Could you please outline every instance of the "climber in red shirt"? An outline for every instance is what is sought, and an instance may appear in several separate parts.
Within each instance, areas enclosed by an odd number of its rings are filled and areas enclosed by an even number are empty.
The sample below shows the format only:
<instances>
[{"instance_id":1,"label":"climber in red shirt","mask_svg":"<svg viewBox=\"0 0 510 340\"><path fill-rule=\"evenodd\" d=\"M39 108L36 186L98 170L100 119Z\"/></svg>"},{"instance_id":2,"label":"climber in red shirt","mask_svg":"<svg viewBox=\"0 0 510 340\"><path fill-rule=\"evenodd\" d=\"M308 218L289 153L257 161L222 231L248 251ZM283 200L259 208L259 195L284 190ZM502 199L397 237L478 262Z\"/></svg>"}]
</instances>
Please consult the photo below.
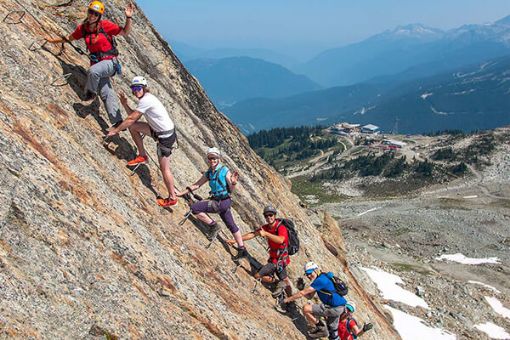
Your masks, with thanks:
<instances>
[{"instance_id":1,"label":"climber in red shirt","mask_svg":"<svg viewBox=\"0 0 510 340\"><path fill-rule=\"evenodd\" d=\"M110 78L121 72L120 64L117 59L118 53L115 41L114 36L125 36L131 31L131 19L134 12L134 5L130 3L125 9L126 23L123 28L107 20L101 20L105 10L104 4L99 1L93 1L88 5L87 18L78 26L74 32L66 37L54 38L46 38L47 42L54 43L59 43L70 42L75 40L84 39L88 50L91 66L89 70L85 90L84 100L91 100L96 98L98 92L106 108L111 123L114 127L119 126L122 122L122 118L120 110L119 100L116 93L113 89Z\"/></svg>"},{"instance_id":2,"label":"climber in red shirt","mask_svg":"<svg viewBox=\"0 0 510 340\"><path fill-rule=\"evenodd\" d=\"M267 283L276 283L275 289L272 294L276 298L281 297L284 290L288 296L292 295L291 281L288 276L286 268L290 262L290 258L288 253L289 239L288 231L280 219L276 218L277 210L271 205L264 207L263 214L267 223L263 225L255 231L247 233L242 236L243 240L249 240L259 236L267 239L269 250L269 256L268 263L261 268L255 275L255 278ZM227 243L234 244L235 240L227 240Z\"/></svg>"}]
</instances>

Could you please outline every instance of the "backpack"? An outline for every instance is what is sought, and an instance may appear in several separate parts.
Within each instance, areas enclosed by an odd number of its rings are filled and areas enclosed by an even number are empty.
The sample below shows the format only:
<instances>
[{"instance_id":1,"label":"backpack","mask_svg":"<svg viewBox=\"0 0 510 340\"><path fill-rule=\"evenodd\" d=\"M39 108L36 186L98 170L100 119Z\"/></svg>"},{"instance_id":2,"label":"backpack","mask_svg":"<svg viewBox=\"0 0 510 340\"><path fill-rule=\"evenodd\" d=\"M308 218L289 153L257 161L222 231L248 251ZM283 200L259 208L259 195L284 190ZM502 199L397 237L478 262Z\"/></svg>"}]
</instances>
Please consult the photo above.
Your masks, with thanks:
<instances>
[{"instance_id":1,"label":"backpack","mask_svg":"<svg viewBox=\"0 0 510 340\"><path fill-rule=\"evenodd\" d=\"M326 275L332 282L334 286L335 290L335 292L339 294L340 296L344 296L348 294L348 288L346 283L338 277L333 275L328 275L330 274L324 272L319 275ZM321 291L331 295L334 292L329 292Z\"/></svg>"},{"instance_id":2,"label":"backpack","mask_svg":"<svg viewBox=\"0 0 510 340\"><path fill-rule=\"evenodd\" d=\"M294 222L292 220L288 219L281 219L279 225L277 226L283 225L285 226L288 232L288 248L287 250L289 255L293 255L297 253L299 250L299 245L300 245L297 231L296 231ZM278 232L278 228L277 227L276 232Z\"/></svg>"},{"instance_id":3,"label":"backpack","mask_svg":"<svg viewBox=\"0 0 510 340\"><path fill-rule=\"evenodd\" d=\"M350 323L352 321L354 321L357 326L357 321L353 318L347 318L346 327L346 329L350 335L352 335L355 340L357 337L353 332L351 328Z\"/></svg>"},{"instance_id":4,"label":"backpack","mask_svg":"<svg viewBox=\"0 0 510 340\"><path fill-rule=\"evenodd\" d=\"M230 195L230 189L228 185L226 177L229 170L227 167L220 163L215 170L214 175L210 169L206 171L205 176L209 181L210 189L211 189L210 193L212 197L220 199L224 199Z\"/></svg>"}]
</instances>

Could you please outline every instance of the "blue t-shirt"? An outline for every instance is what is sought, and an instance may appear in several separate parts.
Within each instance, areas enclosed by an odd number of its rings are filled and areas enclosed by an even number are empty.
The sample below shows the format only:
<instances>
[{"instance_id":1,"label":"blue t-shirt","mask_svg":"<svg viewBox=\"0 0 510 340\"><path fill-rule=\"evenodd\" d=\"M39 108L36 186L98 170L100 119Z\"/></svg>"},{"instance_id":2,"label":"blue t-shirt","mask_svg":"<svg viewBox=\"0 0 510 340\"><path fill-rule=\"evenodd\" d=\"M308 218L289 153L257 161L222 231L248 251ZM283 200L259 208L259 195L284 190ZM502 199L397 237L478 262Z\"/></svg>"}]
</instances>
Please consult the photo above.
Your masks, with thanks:
<instances>
[{"instance_id":1,"label":"blue t-shirt","mask_svg":"<svg viewBox=\"0 0 510 340\"><path fill-rule=\"evenodd\" d=\"M311 287L312 287L316 290L318 295L321 302L330 306L335 307L341 306L346 304L347 302L344 297L340 296L336 291L334 285L332 281L328 276L333 276L333 273L329 272L326 274L321 274L311 283Z\"/></svg>"}]
</instances>

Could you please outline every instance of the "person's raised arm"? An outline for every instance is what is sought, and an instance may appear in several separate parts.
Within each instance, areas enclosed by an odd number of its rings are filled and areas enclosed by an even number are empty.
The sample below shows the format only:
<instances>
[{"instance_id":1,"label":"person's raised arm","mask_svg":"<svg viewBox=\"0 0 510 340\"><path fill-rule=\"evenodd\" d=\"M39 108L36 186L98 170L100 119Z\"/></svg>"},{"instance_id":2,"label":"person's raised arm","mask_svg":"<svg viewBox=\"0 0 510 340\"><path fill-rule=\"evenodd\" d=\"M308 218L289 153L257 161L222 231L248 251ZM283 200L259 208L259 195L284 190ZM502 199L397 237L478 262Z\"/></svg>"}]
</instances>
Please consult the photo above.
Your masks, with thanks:
<instances>
[{"instance_id":1,"label":"person's raised arm","mask_svg":"<svg viewBox=\"0 0 510 340\"><path fill-rule=\"evenodd\" d=\"M129 3L126 8L125 10L126 20L125 26L122 29L118 35L123 36L125 36L129 34L131 30L132 22L132 17L134 13L135 8L134 4L130 3Z\"/></svg>"},{"instance_id":2,"label":"person's raised arm","mask_svg":"<svg viewBox=\"0 0 510 340\"><path fill-rule=\"evenodd\" d=\"M71 42L75 40L77 40L71 35L73 34L71 34L66 37L65 36L61 36L58 38L45 38L46 41L50 43L55 43L53 44L60 43Z\"/></svg>"},{"instance_id":3,"label":"person's raised arm","mask_svg":"<svg viewBox=\"0 0 510 340\"><path fill-rule=\"evenodd\" d=\"M233 174L230 170L227 174L226 178L227 180L227 184L229 187L229 191L232 192L233 192L238 182L239 175L237 171L234 171Z\"/></svg>"}]
</instances>

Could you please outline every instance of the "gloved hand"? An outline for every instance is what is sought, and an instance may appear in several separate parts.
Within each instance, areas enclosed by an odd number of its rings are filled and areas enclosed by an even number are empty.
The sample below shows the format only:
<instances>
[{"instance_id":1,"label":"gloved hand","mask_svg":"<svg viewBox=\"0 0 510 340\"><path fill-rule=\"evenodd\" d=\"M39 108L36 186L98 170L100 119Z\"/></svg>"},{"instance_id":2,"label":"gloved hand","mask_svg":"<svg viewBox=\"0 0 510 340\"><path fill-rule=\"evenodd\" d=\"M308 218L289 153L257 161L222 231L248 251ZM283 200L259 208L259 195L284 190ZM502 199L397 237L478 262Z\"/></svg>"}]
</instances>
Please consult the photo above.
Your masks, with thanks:
<instances>
[{"instance_id":1,"label":"gloved hand","mask_svg":"<svg viewBox=\"0 0 510 340\"><path fill-rule=\"evenodd\" d=\"M302 290L305 288L305 284L304 279L300 277L297 281L296 284L297 289L301 291Z\"/></svg>"},{"instance_id":2,"label":"gloved hand","mask_svg":"<svg viewBox=\"0 0 510 340\"><path fill-rule=\"evenodd\" d=\"M366 332L372 329L373 328L373 324L369 323L365 323L367 324L364 324L362 329L365 333Z\"/></svg>"}]
</instances>

